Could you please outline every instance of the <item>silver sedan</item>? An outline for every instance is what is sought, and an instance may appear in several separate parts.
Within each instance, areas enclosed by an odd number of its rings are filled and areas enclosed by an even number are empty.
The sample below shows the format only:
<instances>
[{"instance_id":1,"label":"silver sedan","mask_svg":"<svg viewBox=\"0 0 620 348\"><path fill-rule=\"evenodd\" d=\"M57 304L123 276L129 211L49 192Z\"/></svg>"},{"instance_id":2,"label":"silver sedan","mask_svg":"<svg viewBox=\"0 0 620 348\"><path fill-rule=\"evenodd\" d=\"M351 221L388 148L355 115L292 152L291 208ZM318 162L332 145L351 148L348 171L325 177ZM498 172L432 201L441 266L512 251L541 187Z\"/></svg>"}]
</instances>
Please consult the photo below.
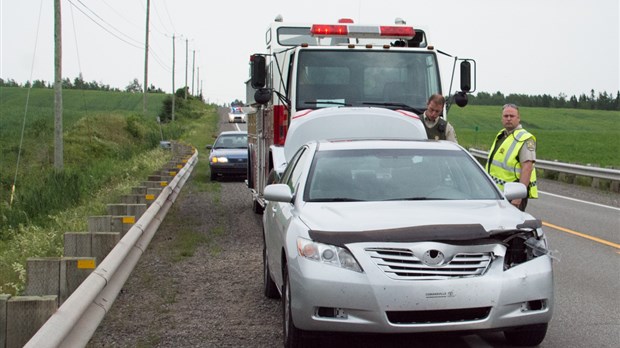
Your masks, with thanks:
<instances>
[{"instance_id":1,"label":"silver sedan","mask_svg":"<svg viewBox=\"0 0 620 348\"><path fill-rule=\"evenodd\" d=\"M317 331L392 333L501 330L511 344L534 346L543 341L553 310L553 287L552 260L540 221L510 205L509 200L526 196L525 186L509 182L502 193L474 158L458 145L448 142L382 140L313 141L301 147L291 159L279 182L265 187L265 198L269 201L264 211L264 294L271 298L282 297L285 347L295 347L301 343L302 334Z\"/></svg>"}]
</instances>

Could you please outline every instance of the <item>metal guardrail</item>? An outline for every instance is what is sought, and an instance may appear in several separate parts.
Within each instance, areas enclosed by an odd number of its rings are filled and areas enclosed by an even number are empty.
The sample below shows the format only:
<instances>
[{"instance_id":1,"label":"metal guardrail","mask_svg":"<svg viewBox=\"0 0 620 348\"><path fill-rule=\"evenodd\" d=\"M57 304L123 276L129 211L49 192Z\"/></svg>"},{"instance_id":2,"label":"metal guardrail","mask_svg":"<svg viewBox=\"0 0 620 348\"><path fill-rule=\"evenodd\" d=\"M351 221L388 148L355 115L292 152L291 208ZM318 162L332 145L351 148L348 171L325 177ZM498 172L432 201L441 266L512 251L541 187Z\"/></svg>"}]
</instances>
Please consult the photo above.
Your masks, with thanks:
<instances>
[{"instance_id":1,"label":"metal guardrail","mask_svg":"<svg viewBox=\"0 0 620 348\"><path fill-rule=\"evenodd\" d=\"M49 347L84 347L88 342L112 305L125 282L135 267L183 186L189 177L197 159L198 152L194 149L194 154L166 187L162 191L158 197L99 265L58 309L26 344L24 347L44 348Z\"/></svg>"},{"instance_id":2,"label":"metal guardrail","mask_svg":"<svg viewBox=\"0 0 620 348\"><path fill-rule=\"evenodd\" d=\"M562 173L608 180L615 181L620 181L620 170L607 168L579 165L552 161L540 160L536 160L536 167L545 170L556 171ZM468 150L474 157L487 159L489 152L472 148L471 148Z\"/></svg>"}]
</instances>

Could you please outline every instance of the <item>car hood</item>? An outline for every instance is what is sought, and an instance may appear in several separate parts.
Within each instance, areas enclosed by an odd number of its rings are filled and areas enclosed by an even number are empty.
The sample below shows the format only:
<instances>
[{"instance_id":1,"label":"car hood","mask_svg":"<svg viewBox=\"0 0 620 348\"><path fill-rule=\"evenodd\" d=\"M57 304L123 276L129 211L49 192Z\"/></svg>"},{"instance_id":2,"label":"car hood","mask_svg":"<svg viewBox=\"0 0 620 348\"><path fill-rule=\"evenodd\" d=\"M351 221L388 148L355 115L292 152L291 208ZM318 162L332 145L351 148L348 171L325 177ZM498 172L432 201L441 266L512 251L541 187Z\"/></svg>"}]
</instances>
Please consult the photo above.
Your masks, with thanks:
<instances>
[{"instance_id":1,"label":"car hood","mask_svg":"<svg viewBox=\"0 0 620 348\"><path fill-rule=\"evenodd\" d=\"M462 239L486 237L490 234L526 227L538 227L539 223L530 215L520 211L506 201L491 200L481 201L418 201L362 202L306 203L301 212L301 219L311 231L344 232L383 231L400 231L405 233L424 230L426 236L432 235L434 239L445 237L447 239ZM444 228L448 225L458 225L458 228ZM429 227L432 231L429 235Z\"/></svg>"}]
</instances>

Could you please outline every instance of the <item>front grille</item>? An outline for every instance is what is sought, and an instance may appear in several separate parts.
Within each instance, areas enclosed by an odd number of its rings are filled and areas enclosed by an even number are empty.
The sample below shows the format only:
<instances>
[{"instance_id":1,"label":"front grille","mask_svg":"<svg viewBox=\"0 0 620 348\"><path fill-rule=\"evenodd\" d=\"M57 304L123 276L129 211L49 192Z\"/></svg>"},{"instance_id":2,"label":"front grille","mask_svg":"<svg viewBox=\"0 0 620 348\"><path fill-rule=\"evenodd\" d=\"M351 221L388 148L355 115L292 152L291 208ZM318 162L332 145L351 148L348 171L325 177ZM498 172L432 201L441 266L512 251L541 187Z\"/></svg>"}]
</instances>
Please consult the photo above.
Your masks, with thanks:
<instances>
[{"instance_id":1,"label":"front grille","mask_svg":"<svg viewBox=\"0 0 620 348\"><path fill-rule=\"evenodd\" d=\"M412 311L388 311L386 312L389 322L395 324L422 324L445 323L484 320L488 316L492 307L481 307L477 308L468 308L462 309L440 310Z\"/></svg>"},{"instance_id":2,"label":"front grille","mask_svg":"<svg viewBox=\"0 0 620 348\"><path fill-rule=\"evenodd\" d=\"M490 264L492 259L492 252L465 253L458 253L453 256L446 256L446 262L439 265L428 265L423 262L421 258L415 255L413 251L403 248L365 248L366 251L377 266L389 277L393 279L403 280L442 279L480 276L484 273Z\"/></svg>"}]
</instances>

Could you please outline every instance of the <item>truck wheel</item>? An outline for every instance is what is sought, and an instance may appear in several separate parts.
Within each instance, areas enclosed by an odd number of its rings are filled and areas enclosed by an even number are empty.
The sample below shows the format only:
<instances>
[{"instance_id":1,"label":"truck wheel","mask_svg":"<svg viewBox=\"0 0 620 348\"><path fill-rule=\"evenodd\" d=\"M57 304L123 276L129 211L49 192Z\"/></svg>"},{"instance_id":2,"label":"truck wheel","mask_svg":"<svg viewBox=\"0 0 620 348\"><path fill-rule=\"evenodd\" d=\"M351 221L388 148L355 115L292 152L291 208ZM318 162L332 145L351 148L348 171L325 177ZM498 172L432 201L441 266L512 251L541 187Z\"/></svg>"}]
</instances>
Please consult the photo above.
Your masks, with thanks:
<instances>
[{"instance_id":1,"label":"truck wheel","mask_svg":"<svg viewBox=\"0 0 620 348\"><path fill-rule=\"evenodd\" d=\"M253 164L251 158L252 151L251 150L252 148L251 143L248 147L248 154L247 173L247 177L248 187L251 189L255 188L254 182L253 179Z\"/></svg>"},{"instance_id":2,"label":"truck wheel","mask_svg":"<svg viewBox=\"0 0 620 348\"><path fill-rule=\"evenodd\" d=\"M262 214L264 210L264 209L258 202L254 197L253 201L252 210L257 214Z\"/></svg>"},{"instance_id":3,"label":"truck wheel","mask_svg":"<svg viewBox=\"0 0 620 348\"><path fill-rule=\"evenodd\" d=\"M522 346L538 346L544 339L546 335L548 324L547 323L543 324L531 325L516 329L512 330L508 330L504 331L504 335L506 339L511 345Z\"/></svg>"}]
</instances>

